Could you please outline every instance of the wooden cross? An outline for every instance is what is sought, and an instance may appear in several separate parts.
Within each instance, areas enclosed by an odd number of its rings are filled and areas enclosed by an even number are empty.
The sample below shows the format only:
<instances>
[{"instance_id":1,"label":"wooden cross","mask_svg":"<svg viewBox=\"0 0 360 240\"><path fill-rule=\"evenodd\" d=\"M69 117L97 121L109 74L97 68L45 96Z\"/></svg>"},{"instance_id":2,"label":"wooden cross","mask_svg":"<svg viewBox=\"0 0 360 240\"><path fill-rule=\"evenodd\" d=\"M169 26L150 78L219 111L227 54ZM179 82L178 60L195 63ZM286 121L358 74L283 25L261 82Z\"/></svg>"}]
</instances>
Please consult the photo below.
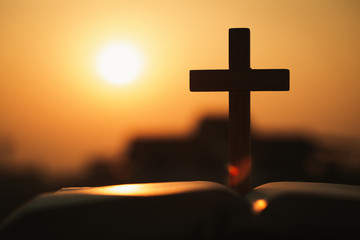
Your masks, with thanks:
<instances>
[{"instance_id":1,"label":"wooden cross","mask_svg":"<svg viewBox=\"0 0 360 240\"><path fill-rule=\"evenodd\" d=\"M289 91L289 70L285 69L250 69L250 30L246 28L229 29L229 70L190 70L190 91L229 91L229 145L230 169L229 184L243 195L250 190L250 171L251 167L250 152L250 91Z\"/></svg>"}]
</instances>

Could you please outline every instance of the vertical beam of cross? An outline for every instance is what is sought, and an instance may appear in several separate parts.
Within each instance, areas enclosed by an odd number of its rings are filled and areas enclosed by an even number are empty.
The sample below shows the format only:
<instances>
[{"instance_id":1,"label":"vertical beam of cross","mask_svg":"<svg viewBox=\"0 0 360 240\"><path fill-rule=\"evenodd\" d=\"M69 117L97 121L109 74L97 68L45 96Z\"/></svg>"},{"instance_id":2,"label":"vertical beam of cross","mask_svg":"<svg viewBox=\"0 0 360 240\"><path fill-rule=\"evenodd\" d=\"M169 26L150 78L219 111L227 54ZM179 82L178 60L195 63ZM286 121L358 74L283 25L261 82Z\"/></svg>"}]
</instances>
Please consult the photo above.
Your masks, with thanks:
<instances>
[{"instance_id":1,"label":"vertical beam of cross","mask_svg":"<svg viewBox=\"0 0 360 240\"><path fill-rule=\"evenodd\" d=\"M285 69L258 69L254 70L250 68L250 30L245 28L229 29L229 70L190 70L190 91L229 91L229 149L230 167L235 171L230 171L229 184L239 192L244 194L250 190L250 171L251 167L250 148L250 91L285 91L289 90L289 70Z\"/></svg>"},{"instance_id":2,"label":"vertical beam of cross","mask_svg":"<svg viewBox=\"0 0 360 240\"><path fill-rule=\"evenodd\" d=\"M238 170L234 173L230 172L229 181L230 186L236 186L237 190L244 193L247 192L250 185L250 171L251 167L250 152L250 90L242 90L238 91L229 89L229 149L230 167ZM237 29L229 29L229 69L236 71L250 71L250 29L243 29L240 31Z\"/></svg>"}]
</instances>

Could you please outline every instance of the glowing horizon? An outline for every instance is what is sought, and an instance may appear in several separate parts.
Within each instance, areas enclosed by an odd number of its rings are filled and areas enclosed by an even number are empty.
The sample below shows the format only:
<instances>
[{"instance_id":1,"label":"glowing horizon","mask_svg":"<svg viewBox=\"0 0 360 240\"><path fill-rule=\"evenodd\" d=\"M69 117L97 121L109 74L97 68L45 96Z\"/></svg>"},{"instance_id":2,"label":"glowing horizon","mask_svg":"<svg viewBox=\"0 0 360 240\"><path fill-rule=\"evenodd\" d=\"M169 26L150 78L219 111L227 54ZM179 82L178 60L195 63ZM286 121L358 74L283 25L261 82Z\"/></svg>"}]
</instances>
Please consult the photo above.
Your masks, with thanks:
<instances>
[{"instance_id":1,"label":"glowing horizon","mask_svg":"<svg viewBox=\"0 0 360 240\"><path fill-rule=\"evenodd\" d=\"M228 28L244 27L251 29L251 67L255 69L290 68L291 82L291 92L252 92L251 105L252 131L266 133L284 132L310 133L314 136L335 136L360 139L360 113L358 105L360 101L360 69L358 65L360 54L360 4L355 1L295 1L275 0L209 2L204 0L175 2L167 1L95 1L85 4L81 1L19 1L0 1L0 29L3 36L0 40L0 136L10 137L15 145L14 153L5 165L29 166L36 165L53 174L66 170L81 169L93 155L115 156L125 149L134 137L141 135L186 135L195 127L200 118L209 114L227 115L228 93L189 93L189 69L228 69ZM132 82L117 86L103 80L96 70L96 56L106 44L123 40L138 49L142 62L142 69Z\"/></svg>"}]
</instances>

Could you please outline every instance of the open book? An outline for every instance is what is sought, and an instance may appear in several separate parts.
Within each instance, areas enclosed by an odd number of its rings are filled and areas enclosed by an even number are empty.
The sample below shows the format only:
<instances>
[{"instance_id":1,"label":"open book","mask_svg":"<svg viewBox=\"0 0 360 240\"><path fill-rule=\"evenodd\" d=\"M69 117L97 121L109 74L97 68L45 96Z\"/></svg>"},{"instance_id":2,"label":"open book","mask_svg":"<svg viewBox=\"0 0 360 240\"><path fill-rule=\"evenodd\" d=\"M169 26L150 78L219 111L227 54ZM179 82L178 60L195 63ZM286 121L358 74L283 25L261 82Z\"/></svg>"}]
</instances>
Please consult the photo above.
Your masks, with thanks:
<instances>
[{"instance_id":1,"label":"open book","mask_svg":"<svg viewBox=\"0 0 360 240\"><path fill-rule=\"evenodd\" d=\"M354 239L360 238L360 187L336 184L296 182L277 182L265 184L254 189L243 198L226 186L214 182L196 181L192 182L175 182L132 184L87 188L64 188L57 192L40 195L13 213L1 226L0 239L23 239L27 238L48 239L259 239L265 237L277 237L296 238L326 236L350 237Z\"/></svg>"}]
</instances>

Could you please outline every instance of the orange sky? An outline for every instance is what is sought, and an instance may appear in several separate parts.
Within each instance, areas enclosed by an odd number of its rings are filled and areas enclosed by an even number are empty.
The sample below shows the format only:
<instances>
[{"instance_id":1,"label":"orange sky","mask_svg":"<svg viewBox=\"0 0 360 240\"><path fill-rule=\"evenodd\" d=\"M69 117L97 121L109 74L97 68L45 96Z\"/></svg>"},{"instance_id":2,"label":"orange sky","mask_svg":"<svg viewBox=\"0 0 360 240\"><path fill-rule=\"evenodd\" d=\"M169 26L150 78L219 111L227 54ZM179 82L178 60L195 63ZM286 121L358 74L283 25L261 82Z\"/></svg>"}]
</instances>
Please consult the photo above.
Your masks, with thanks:
<instances>
[{"instance_id":1,"label":"orange sky","mask_svg":"<svg viewBox=\"0 0 360 240\"><path fill-rule=\"evenodd\" d=\"M251 29L251 68L290 68L290 92L257 92L252 94L252 121L254 129L265 132L305 132L318 135L332 135L360 139L360 2L355 0L263 1L186 1L162 1L56 0L52 1L2 0L0 6L0 136L10 136L16 144L16 154L13 164L20 166L38 164L51 173L77 169L91 156L98 154L112 156L126 147L130 140L139 135L186 134L194 128L198 120L207 113L218 114L227 113L227 93L189 93L189 69L228 69L228 27L247 27ZM104 45L113 41L129 41L138 48L144 59L144 69L135 81L125 86L115 86L103 80L97 73L95 67L95 56Z\"/></svg>"}]
</instances>

